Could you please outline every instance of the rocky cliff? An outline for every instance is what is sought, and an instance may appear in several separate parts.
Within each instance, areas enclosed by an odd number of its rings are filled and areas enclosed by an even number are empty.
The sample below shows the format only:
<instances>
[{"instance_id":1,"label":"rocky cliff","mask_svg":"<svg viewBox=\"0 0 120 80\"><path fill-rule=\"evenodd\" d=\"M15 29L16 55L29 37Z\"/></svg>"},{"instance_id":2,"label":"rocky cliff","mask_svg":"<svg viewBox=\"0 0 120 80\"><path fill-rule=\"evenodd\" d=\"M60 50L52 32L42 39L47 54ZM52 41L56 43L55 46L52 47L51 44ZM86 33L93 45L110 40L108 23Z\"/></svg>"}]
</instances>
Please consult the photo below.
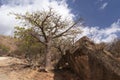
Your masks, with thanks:
<instances>
[{"instance_id":1,"label":"rocky cliff","mask_svg":"<svg viewBox=\"0 0 120 80\"><path fill-rule=\"evenodd\" d=\"M113 57L111 53L106 50L102 47L101 46L101 45L96 44L89 39L90 38L84 37L82 38L75 43L74 47L69 49L68 51L67 49L65 56L64 54L58 63L57 66L58 69L63 69L68 68L68 69L73 71L78 77L79 75L80 80L120 80L120 61L119 61L114 57Z\"/></svg>"}]
</instances>

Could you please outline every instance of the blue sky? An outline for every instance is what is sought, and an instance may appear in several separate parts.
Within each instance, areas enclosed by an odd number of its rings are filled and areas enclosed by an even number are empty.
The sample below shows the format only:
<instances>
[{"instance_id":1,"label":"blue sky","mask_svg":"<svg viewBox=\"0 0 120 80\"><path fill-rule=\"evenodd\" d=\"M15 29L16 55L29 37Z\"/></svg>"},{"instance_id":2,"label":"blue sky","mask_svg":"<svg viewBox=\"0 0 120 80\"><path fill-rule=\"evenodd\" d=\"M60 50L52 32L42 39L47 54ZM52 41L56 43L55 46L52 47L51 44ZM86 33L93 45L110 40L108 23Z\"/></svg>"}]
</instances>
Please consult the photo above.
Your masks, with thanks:
<instances>
[{"instance_id":1,"label":"blue sky","mask_svg":"<svg viewBox=\"0 0 120 80\"><path fill-rule=\"evenodd\" d=\"M112 22L113 24L113 22L118 20L120 17L120 0L69 0L67 1L69 5L69 7L73 8L72 9L72 12L77 15L78 15L78 17L80 16L84 18L86 25L93 26L107 27L111 25Z\"/></svg>"},{"instance_id":2,"label":"blue sky","mask_svg":"<svg viewBox=\"0 0 120 80\"><path fill-rule=\"evenodd\" d=\"M80 28L83 30L83 33L78 37L87 36L93 39L94 41L99 42L109 42L116 38L120 37L120 0L0 0L0 34L9 35L13 35L14 30L14 26L18 25L19 23L20 22L16 21L14 16L9 16L7 15L11 12L20 13L31 12L39 10L39 11L43 9L48 9L48 6L51 6L59 13L64 17L68 17L71 19L73 19L81 17L84 19L85 25L86 26Z\"/></svg>"}]
</instances>

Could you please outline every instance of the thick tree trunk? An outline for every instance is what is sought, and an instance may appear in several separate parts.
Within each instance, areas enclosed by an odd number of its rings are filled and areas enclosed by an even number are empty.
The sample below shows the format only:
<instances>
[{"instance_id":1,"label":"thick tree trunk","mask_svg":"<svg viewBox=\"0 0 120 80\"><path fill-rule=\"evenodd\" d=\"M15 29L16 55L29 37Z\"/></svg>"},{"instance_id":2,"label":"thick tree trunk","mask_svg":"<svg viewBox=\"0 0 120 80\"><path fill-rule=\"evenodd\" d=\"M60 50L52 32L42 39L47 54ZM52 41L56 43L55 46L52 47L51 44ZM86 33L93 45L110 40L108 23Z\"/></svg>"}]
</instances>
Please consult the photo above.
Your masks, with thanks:
<instances>
[{"instance_id":1,"label":"thick tree trunk","mask_svg":"<svg viewBox=\"0 0 120 80\"><path fill-rule=\"evenodd\" d=\"M52 41L50 40L47 44L46 48L45 59L45 71L49 72L50 71L52 70L51 58L52 50L51 52L52 45Z\"/></svg>"}]
</instances>

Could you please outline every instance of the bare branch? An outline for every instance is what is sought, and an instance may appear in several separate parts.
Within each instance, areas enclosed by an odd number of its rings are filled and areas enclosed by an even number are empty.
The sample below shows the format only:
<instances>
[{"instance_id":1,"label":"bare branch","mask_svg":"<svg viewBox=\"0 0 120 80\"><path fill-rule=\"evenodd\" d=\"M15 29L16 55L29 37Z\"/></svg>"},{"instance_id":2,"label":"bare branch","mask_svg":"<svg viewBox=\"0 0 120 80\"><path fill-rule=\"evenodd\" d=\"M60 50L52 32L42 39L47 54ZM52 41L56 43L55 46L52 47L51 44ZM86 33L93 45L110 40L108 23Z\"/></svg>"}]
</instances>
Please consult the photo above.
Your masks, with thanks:
<instances>
[{"instance_id":1,"label":"bare branch","mask_svg":"<svg viewBox=\"0 0 120 80\"><path fill-rule=\"evenodd\" d=\"M71 26L63 32L53 37L53 38L57 38L60 37L70 30L72 28L81 21L81 19L76 22Z\"/></svg>"},{"instance_id":2,"label":"bare branch","mask_svg":"<svg viewBox=\"0 0 120 80\"><path fill-rule=\"evenodd\" d=\"M38 40L38 41L44 45L46 45L46 43L40 40L40 34L39 36L33 33L30 33L31 35L32 36Z\"/></svg>"}]
</instances>

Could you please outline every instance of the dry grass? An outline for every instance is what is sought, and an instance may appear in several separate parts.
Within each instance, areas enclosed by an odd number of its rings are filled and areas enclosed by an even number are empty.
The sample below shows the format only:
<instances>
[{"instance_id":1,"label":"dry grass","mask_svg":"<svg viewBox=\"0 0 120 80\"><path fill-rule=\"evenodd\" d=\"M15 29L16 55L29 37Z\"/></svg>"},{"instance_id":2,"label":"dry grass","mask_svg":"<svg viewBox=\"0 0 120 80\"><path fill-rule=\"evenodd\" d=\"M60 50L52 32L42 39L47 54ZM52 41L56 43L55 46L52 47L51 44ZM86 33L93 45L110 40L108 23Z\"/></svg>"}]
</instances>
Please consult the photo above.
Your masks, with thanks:
<instances>
[{"instance_id":1,"label":"dry grass","mask_svg":"<svg viewBox=\"0 0 120 80\"><path fill-rule=\"evenodd\" d=\"M16 44L16 40L13 38L9 36L6 36L0 35L0 44L1 44L9 48L10 50L10 52L15 51L17 47L15 44Z\"/></svg>"}]
</instances>

